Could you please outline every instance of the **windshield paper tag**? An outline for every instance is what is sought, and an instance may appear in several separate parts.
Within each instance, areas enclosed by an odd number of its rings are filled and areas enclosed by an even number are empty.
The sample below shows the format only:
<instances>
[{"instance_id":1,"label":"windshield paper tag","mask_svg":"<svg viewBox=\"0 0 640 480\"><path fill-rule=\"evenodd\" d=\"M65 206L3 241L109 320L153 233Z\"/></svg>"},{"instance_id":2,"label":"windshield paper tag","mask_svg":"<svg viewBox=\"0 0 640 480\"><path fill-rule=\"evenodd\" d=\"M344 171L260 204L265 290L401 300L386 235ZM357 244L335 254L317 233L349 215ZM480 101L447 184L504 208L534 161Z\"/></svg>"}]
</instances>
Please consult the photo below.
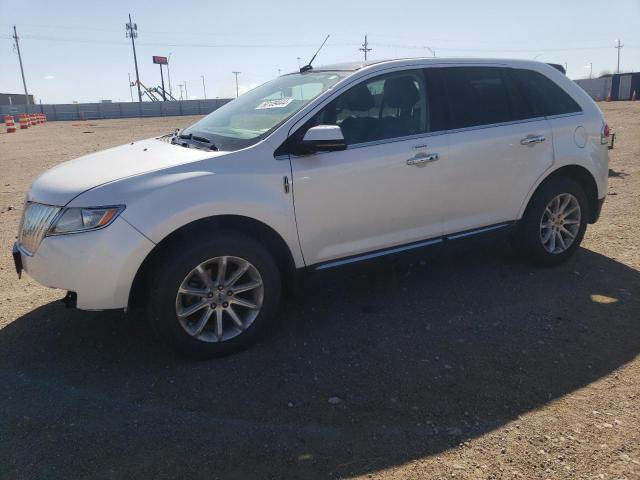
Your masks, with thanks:
<instances>
[{"instance_id":1,"label":"windshield paper tag","mask_svg":"<svg viewBox=\"0 0 640 480\"><path fill-rule=\"evenodd\" d=\"M294 99L290 97L286 97L288 98L284 98L264 101L254 108L257 110L262 109L282 108L285 107L291 103Z\"/></svg>"}]
</instances>

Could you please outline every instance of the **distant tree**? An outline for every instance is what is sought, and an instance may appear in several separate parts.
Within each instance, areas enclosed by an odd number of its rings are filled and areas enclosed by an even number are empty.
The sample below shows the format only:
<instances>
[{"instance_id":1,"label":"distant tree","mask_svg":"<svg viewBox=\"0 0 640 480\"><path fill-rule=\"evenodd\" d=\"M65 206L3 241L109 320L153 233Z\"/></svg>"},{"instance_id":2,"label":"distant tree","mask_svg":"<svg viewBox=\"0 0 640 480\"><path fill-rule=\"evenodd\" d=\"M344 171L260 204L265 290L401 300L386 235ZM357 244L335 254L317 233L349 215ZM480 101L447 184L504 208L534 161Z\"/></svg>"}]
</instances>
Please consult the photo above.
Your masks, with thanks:
<instances>
[{"instance_id":1,"label":"distant tree","mask_svg":"<svg viewBox=\"0 0 640 480\"><path fill-rule=\"evenodd\" d=\"M609 77L613 75L612 74L609 70L604 70L600 72L599 78Z\"/></svg>"}]
</instances>

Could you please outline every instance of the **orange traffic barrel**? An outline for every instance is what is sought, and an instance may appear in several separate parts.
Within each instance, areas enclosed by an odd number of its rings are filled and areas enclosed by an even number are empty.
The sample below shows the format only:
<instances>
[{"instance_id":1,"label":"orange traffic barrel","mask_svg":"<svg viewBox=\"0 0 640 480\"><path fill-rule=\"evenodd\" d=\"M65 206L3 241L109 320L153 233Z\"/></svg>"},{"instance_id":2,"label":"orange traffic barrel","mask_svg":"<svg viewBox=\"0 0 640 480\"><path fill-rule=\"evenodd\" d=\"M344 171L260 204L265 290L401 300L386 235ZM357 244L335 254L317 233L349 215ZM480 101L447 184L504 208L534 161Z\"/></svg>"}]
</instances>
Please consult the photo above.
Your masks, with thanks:
<instances>
[{"instance_id":1,"label":"orange traffic barrel","mask_svg":"<svg viewBox=\"0 0 640 480\"><path fill-rule=\"evenodd\" d=\"M18 117L20 125L20 129L25 129L29 128L30 124L30 121L27 114L19 114Z\"/></svg>"},{"instance_id":2,"label":"orange traffic barrel","mask_svg":"<svg viewBox=\"0 0 640 480\"><path fill-rule=\"evenodd\" d=\"M5 115L4 120L7 129L7 133L15 133L16 129L13 116L9 115Z\"/></svg>"}]
</instances>

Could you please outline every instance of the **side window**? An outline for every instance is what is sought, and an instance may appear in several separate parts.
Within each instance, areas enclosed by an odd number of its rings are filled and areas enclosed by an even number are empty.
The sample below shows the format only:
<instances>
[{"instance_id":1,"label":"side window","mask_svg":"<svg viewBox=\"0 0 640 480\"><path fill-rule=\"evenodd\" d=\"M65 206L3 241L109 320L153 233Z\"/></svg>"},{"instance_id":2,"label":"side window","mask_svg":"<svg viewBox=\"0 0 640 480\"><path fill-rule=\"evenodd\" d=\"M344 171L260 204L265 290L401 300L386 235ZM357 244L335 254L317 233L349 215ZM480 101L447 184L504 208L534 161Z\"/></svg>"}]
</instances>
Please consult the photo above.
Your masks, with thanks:
<instances>
[{"instance_id":1,"label":"side window","mask_svg":"<svg viewBox=\"0 0 640 480\"><path fill-rule=\"evenodd\" d=\"M427 93L423 76L421 71L405 71L380 76L357 85L338 97L317 114L306 126L305 130L314 125L337 125L341 127L347 146L371 141L402 137L422 133L428 131Z\"/></svg>"},{"instance_id":2,"label":"side window","mask_svg":"<svg viewBox=\"0 0 640 480\"><path fill-rule=\"evenodd\" d=\"M501 68L493 67L451 67L442 69L447 87L451 117L451 128L461 128L505 122L512 120L508 88Z\"/></svg>"},{"instance_id":3,"label":"side window","mask_svg":"<svg viewBox=\"0 0 640 480\"><path fill-rule=\"evenodd\" d=\"M573 98L554 82L543 74L531 70L519 69L514 69L513 73L532 108L541 116L546 116L569 113L581 112L581 108Z\"/></svg>"},{"instance_id":4,"label":"side window","mask_svg":"<svg viewBox=\"0 0 640 480\"><path fill-rule=\"evenodd\" d=\"M521 120L538 117L539 115L532 109L530 104L517 80L509 69L503 69L504 79L506 83L511 111L511 116L512 120Z\"/></svg>"}]
</instances>

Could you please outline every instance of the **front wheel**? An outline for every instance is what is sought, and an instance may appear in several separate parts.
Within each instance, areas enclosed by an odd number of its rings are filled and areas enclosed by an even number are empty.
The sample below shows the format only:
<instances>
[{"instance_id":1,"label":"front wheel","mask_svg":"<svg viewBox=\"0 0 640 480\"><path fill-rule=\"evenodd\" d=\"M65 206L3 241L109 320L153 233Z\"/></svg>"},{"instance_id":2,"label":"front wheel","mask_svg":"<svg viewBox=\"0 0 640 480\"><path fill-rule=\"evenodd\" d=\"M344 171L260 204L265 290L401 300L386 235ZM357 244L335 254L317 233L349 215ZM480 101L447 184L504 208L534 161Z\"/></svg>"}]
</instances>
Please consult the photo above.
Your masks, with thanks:
<instances>
[{"instance_id":1,"label":"front wheel","mask_svg":"<svg viewBox=\"0 0 640 480\"><path fill-rule=\"evenodd\" d=\"M523 253L529 260L542 265L556 265L564 261L572 255L579 246L586 230L589 207L585 194L581 186L570 178L555 178L545 183L536 191L525 212L519 230L519 244Z\"/></svg>"},{"instance_id":2,"label":"front wheel","mask_svg":"<svg viewBox=\"0 0 640 480\"><path fill-rule=\"evenodd\" d=\"M148 297L147 310L150 322L163 339L182 354L197 358L208 358L228 354L246 347L257 339L277 311L281 290L279 270L273 258L265 248L253 239L238 233L213 232L209 235L184 245L176 243L165 251L154 271L153 285Z\"/></svg>"}]
</instances>

